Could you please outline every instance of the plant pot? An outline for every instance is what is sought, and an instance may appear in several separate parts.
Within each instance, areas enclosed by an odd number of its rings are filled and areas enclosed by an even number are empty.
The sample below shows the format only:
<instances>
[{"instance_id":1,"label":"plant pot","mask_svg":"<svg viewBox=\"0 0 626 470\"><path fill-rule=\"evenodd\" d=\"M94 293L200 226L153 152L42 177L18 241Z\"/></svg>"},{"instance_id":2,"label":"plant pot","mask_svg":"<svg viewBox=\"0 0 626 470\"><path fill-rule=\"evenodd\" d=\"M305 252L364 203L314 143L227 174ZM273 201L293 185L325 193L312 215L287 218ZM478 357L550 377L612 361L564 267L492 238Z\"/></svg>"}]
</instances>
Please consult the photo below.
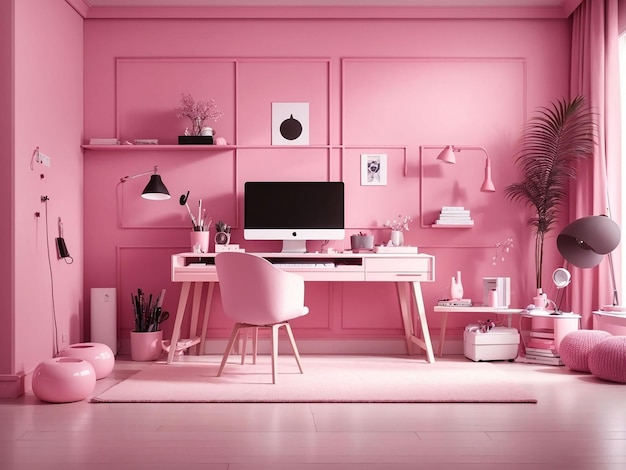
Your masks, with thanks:
<instances>
[{"instance_id":1,"label":"plant pot","mask_svg":"<svg viewBox=\"0 0 626 470\"><path fill-rule=\"evenodd\" d=\"M352 235L350 239L351 243L351 247L352 251L367 250L373 250L374 246L374 235Z\"/></svg>"},{"instance_id":2,"label":"plant pot","mask_svg":"<svg viewBox=\"0 0 626 470\"><path fill-rule=\"evenodd\" d=\"M193 136L178 136L178 145L211 145L214 143L212 134L208 136L198 135Z\"/></svg>"},{"instance_id":3,"label":"plant pot","mask_svg":"<svg viewBox=\"0 0 626 470\"><path fill-rule=\"evenodd\" d=\"M131 358L135 361L153 361L158 359L162 352L162 345L163 331L160 330L155 332L141 332L131 331L130 334Z\"/></svg>"}]
</instances>

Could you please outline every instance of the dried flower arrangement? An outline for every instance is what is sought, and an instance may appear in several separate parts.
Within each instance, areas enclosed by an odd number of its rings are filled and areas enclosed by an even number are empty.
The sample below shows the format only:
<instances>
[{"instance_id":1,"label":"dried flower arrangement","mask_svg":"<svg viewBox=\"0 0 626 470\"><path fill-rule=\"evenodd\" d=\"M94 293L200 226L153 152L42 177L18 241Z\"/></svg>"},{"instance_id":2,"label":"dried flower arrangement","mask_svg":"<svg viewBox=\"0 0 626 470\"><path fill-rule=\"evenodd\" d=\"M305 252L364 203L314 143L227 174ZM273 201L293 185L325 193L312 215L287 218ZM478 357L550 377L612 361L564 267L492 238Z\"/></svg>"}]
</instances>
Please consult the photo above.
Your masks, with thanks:
<instances>
[{"instance_id":1,"label":"dried flower arrangement","mask_svg":"<svg viewBox=\"0 0 626 470\"><path fill-rule=\"evenodd\" d=\"M185 135L199 136L206 120L210 118L216 123L223 114L219 109L214 99L208 100L194 100L191 94L181 94L181 106L177 110L177 117L181 118L185 117L190 119L192 123L192 128L191 132L186 128Z\"/></svg>"},{"instance_id":2,"label":"dried flower arrangement","mask_svg":"<svg viewBox=\"0 0 626 470\"><path fill-rule=\"evenodd\" d=\"M404 215L398 215L398 219L394 219L393 221L387 220L384 225L384 226L389 228L393 231L409 231L409 223L412 222L412 217Z\"/></svg>"}]
</instances>

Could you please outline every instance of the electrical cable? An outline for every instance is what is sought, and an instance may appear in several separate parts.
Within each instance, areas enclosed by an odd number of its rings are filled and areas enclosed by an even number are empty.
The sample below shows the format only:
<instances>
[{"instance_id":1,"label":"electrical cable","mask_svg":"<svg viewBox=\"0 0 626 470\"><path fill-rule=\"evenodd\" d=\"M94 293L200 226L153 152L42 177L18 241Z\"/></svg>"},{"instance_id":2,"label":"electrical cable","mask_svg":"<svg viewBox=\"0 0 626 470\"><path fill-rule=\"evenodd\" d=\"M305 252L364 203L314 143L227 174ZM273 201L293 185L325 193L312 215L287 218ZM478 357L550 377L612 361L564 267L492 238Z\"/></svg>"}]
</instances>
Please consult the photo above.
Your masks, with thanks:
<instances>
[{"instance_id":1,"label":"electrical cable","mask_svg":"<svg viewBox=\"0 0 626 470\"><path fill-rule=\"evenodd\" d=\"M45 213L45 226L46 242L48 262L50 278L51 288L52 311L53 323L53 344L54 350L53 357L58 357L59 353L58 328L57 321L55 304L54 285L54 279L52 267L51 253L49 239L50 239L48 219L48 204L49 199L48 196L42 196L40 201L44 203Z\"/></svg>"}]
</instances>

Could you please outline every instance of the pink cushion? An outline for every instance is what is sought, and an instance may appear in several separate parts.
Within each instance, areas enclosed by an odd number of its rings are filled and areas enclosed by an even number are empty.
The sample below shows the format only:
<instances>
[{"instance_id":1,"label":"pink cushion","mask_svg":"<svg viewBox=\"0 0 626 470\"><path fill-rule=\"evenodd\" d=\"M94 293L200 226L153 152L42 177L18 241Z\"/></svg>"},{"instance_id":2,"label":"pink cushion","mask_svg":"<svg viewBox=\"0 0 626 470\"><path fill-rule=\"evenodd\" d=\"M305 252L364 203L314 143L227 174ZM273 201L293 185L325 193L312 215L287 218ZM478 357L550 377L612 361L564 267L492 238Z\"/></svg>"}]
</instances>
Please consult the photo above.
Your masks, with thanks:
<instances>
[{"instance_id":1,"label":"pink cushion","mask_svg":"<svg viewBox=\"0 0 626 470\"><path fill-rule=\"evenodd\" d=\"M588 361L590 370L593 375L601 379L613 382L622 383L626 383L626 336L613 336L602 341L595 346L590 352Z\"/></svg>"},{"instance_id":2,"label":"pink cushion","mask_svg":"<svg viewBox=\"0 0 626 470\"><path fill-rule=\"evenodd\" d=\"M569 333L563 337L559 347L559 353L564 364L572 370L583 372L590 372L588 365L588 357L590 350L600 342L605 339L612 336L610 333L600 330L577 330Z\"/></svg>"}]
</instances>

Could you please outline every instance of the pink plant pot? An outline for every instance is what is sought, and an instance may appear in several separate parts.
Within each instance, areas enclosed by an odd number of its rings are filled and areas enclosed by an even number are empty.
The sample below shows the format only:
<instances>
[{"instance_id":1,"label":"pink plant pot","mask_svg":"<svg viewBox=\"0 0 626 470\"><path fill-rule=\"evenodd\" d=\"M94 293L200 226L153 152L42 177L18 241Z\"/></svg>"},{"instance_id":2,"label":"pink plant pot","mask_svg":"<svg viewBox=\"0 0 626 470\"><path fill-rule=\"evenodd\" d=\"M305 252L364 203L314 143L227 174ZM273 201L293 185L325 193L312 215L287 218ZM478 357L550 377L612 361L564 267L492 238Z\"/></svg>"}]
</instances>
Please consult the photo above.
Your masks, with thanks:
<instances>
[{"instance_id":1,"label":"pink plant pot","mask_svg":"<svg viewBox=\"0 0 626 470\"><path fill-rule=\"evenodd\" d=\"M158 360L163 351L162 346L163 330L153 332L138 332L132 331L130 332L131 348L131 358L135 361L153 361Z\"/></svg>"},{"instance_id":2,"label":"pink plant pot","mask_svg":"<svg viewBox=\"0 0 626 470\"><path fill-rule=\"evenodd\" d=\"M37 366L33 374L32 389L36 397L43 401L54 403L65 403L83 400L92 393L96 382L96 375L93 366L87 361L78 358L68 357L59 357L45 360Z\"/></svg>"},{"instance_id":3,"label":"pink plant pot","mask_svg":"<svg viewBox=\"0 0 626 470\"><path fill-rule=\"evenodd\" d=\"M86 343L77 343L71 345L60 352L60 356L65 357L73 357L85 360L91 363L94 368L97 380L107 377L113 370L115 362L115 358L113 352L109 346L101 343L96 343L88 342Z\"/></svg>"}]
</instances>

